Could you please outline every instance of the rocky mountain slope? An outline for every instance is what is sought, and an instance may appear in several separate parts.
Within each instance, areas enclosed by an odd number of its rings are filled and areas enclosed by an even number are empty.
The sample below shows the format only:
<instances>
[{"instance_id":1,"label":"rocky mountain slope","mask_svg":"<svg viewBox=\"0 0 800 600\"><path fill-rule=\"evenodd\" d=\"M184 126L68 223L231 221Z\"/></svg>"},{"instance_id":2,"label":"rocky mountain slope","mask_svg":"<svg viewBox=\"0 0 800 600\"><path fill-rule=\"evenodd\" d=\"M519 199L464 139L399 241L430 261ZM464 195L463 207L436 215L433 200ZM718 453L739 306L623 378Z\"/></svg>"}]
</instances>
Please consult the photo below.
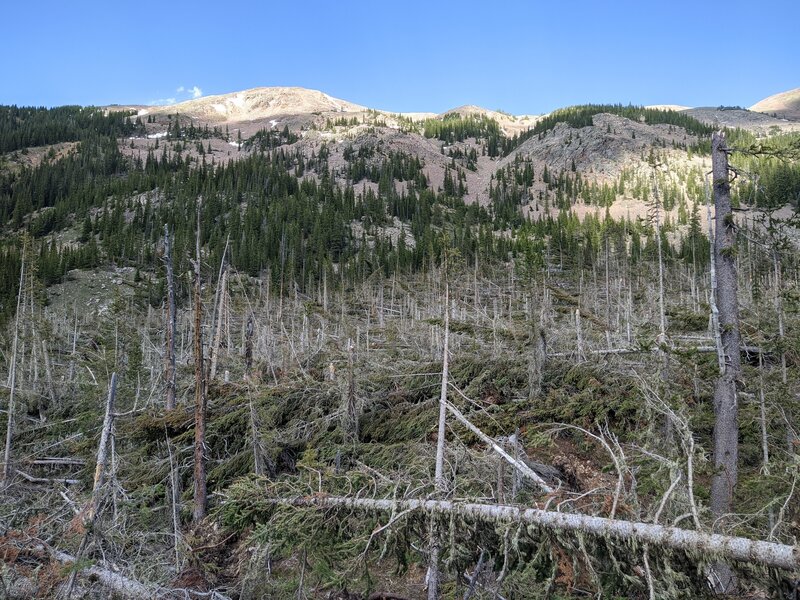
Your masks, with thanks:
<instances>
[{"instance_id":1,"label":"rocky mountain slope","mask_svg":"<svg viewBox=\"0 0 800 600\"><path fill-rule=\"evenodd\" d=\"M751 552L730 560L749 597L779 596L795 585L798 511L795 480L800 370L800 265L786 223L800 201L800 162L759 155L760 149L792 156L800 139L791 121L742 110L583 105L532 118L466 106L441 114L392 114L295 88L261 88L164 107L35 109L0 106L0 359L9 384L0 390L0 431L6 431L6 478L0 492L0 582L8 597L109 597L111 585L124 597L352 600L425 598L426 565L439 570L443 597L504 598L553 597L708 597L708 562L721 560L704 542L709 531L781 544L782 571L756 566ZM749 230L717 254L739 270L717 283L739 281L737 303L742 335L738 482L729 514L720 514L709 501L715 478L715 401L719 371L715 330L705 187L712 129L726 123L731 146L754 151L732 153L734 216L716 222ZM598 517L639 532L671 524L670 535L697 535L695 547L663 544L663 539L620 540L605 529L520 526L512 516L517 507L539 508L559 521ZM511 518L495 523L456 509L435 519L397 505L391 515L347 509L317 510L333 499L401 501L435 498L441 493L456 504L478 502Z\"/></svg>"}]
</instances>

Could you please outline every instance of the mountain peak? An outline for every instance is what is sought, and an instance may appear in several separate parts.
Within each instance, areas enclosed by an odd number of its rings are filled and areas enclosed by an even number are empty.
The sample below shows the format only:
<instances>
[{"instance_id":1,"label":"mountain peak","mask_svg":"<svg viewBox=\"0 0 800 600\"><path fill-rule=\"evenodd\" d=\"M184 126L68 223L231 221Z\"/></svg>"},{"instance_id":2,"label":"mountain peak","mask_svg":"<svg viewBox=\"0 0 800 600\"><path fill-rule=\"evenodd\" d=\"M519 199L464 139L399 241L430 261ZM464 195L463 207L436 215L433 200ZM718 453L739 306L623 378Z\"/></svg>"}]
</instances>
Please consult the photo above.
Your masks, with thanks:
<instances>
[{"instance_id":1,"label":"mountain peak","mask_svg":"<svg viewBox=\"0 0 800 600\"><path fill-rule=\"evenodd\" d=\"M139 114L178 112L209 121L247 121L268 118L280 115L313 113L318 112L362 112L366 107L333 97L321 91L297 87L258 87L241 91L218 95L212 95L175 104L162 106L148 107Z\"/></svg>"}]
</instances>

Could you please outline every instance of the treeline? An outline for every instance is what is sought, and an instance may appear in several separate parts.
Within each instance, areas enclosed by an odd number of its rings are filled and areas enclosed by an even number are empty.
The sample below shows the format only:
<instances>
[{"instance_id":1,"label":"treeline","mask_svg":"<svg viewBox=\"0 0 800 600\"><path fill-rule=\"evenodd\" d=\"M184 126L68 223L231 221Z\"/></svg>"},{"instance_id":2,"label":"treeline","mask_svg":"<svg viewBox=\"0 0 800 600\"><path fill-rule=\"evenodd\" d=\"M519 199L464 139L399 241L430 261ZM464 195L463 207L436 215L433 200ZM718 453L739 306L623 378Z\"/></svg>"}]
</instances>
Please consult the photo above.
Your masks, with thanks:
<instances>
[{"instance_id":1,"label":"treeline","mask_svg":"<svg viewBox=\"0 0 800 600\"><path fill-rule=\"evenodd\" d=\"M281 132L265 131L253 142L254 154L220 166L170 150L169 143L132 158L123 157L113 136L86 136L72 155L0 176L0 215L6 225L5 242L0 245L0 318L12 309L20 260L16 231L25 230L31 237L39 275L46 285L60 281L69 270L109 264L134 267L148 273L161 272L160 246L165 222L173 229L176 272L187 272L194 244L196 212L201 212L201 241L206 250L208 264L218 263L229 235L231 266L243 273L268 276L281 289L314 290L325 279L330 286L351 285L374 273L414 272L439 262L445 244L454 248L466 264L503 264L511 257L522 257L533 265L570 262L572 257L591 265L609 245L619 260L635 261L648 258L661 242L667 260L681 258L701 267L708 258L707 241L699 223L698 207L704 201L700 172L680 174L677 180L658 175L661 204L666 210L678 206L678 224L688 226L680 244L669 245L666 236L677 230L667 217L662 224L662 240L656 240L650 223L590 218L580 222L566 210L576 201L608 207L620 193L650 200L653 183L646 174L623 172L616 182L596 183L584 179L572 166L559 170L538 169L521 157L495 173L489 189L491 205L465 204L466 182L463 170L454 163L446 169L443 190L430 189L420 158L396 151L377 162L374 147L344 148L348 183L339 186L328 164L329 149L323 145L308 157L295 148L270 146L292 139L285 129ZM743 160L759 160L759 195L778 194L781 185L800 190L794 179L785 182L780 159L752 154ZM152 303L159 304L163 296L161 279L147 277ZM521 212L524 204L544 205L544 215L532 223ZM51 234L67 229L67 233L57 243ZM531 188L538 180L544 183L532 198ZM550 216L550 206L563 209L558 216Z\"/></svg>"},{"instance_id":2,"label":"treeline","mask_svg":"<svg viewBox=\"0 0 800 600\"><path fill-rule=\"evenodd\" d=\"M574 128L591 126L595 115L605 113L614 114L635 121L645 123L649 125L666 124L683 128L689 133L701 137L710 136L714 128L704 124L698 120L682 112L670 110L647 108L639 106L616 104L603 105L599 104L588 104L569 107L556 110L539 120L527 133L527 137L546 133L560 123L564 123Z\"/></svg>"},{"instance_id":3,"label":"treeline","mask_svg":"<svg viewBox=\"0 0 800 600\"><path fill-rule=\"evenodd\" d=\"M474 138L478 140L486 140L486 153L493 158L500 155L505 137L497 121L482 115L477 116L473 115L462 116L456 113L446 114L442 119L425 119L423 126L423 136L430 138L437 138L449 144L457 142L462 142L470 138Z\"/></svg>"},{"instance_id":4,"label":"treeline","mask_svg":"<svg viewBox=\"0 0 800 600\"><path fill-rule=\"evenodd\" d=\"M69 215L76 213L82 214L90 207L99 205L111 194L134 190L122 176L128 171L128 163L119 150L116 139L110 136L87 136L76 151L56 161L44 161L34 168L26 168L18 172L0 172L0 219L16 229L27 224L33 236L40 236L59 229L68 223Z\"/></svg>"},{"instance_id":5,"label":"treeline","mask_svg":"<svg viewBox=\"0 0 800 600\"><path fill-rule=\"evenodd\" d=\"M248 151L253 151L264 152L273 150L283 145L290 145L296 143L300 137L290 131L287 124L282 130L266 129L262 129L242 143L242 147Z\"/></svg>"},{"instance_id":6,"label":"treeline","mask_svg":"<svg viewBox=\"0 0 800 600\"><path fill-rule=\"evenodd\" d=\"M372 146L362 145L356 150L352 145L346 147L343 151L343 157L348 164L343 174L351 184L356 184L366 179L374 183L380 183L383 189L388 192L394 186L394 181L407 182L412 182L417 189L425 189L428 185L427 178L423 172L424 162L418 157L401 151L391 151L378 162L375 158L375 150Z\"/></svg>"},{"instance_id":7,"label":"treeline","mask_svg":"<svg viewBox=\"0 0 800 600\"><path fill-rule=\"evenodd\" d=\"M743 174L742 181L733 189L733 200L742 205L772 208L790 204L800 211L800 133L789 133L772 136L767 140L758 139L752 133L740 130L728 133L729 145L738 151L731 154L731 163Z\"/></svg>"},{"instance_id":8,"label":"treeline","mask_svg":"<svg viewBox=\"0 0 800 600\"><path fill-rule=\"evenodd\" d=\"M131 122L132 111L106 112L96 107L63 106L55 108L35 107L0 106L0 153L6 153L25 148L67 142L79 141L88 137L99 135L117 138L131 135L138 130L144 131L141 121L137 118L135 122Z\"/></svg>"}]
</instances>

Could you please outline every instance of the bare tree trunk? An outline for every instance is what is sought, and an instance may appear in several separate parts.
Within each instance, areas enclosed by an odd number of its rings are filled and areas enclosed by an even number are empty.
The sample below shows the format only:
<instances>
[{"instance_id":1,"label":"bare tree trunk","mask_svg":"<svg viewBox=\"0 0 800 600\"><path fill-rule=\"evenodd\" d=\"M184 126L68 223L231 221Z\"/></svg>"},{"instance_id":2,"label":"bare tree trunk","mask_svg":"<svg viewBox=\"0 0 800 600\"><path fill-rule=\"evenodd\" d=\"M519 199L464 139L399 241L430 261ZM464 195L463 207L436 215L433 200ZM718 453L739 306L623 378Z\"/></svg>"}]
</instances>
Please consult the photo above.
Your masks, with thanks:
<instances>
[{"instance_id":1,"label":"bare tree trunk","mask_svg":"<svg viewBox=\"0 0 800 600\"><path fill-rule=\"evenodd\" d=\"M474 425L451 403L446 402L446 406L456 419L465 426L480 439L489 446L507 462L511 465L521 474L536 484L536 485L543 493L550 493L554 491L544 480L522 461L517 458L511 456L493 440Z\"/></svg>"},{"instance_id":2,"label":"bare tree trunk","mask_svg":"<svg viewBox=\"0 0 800 600\"><path fill-rule=\"evenodd\" d=\"M84 521L88 523L93 523L96 518L97 512L100 502L102 488L105 482L108 463L108 456L113 428L117 379L117 374L114 372L111 377L105 410L105 414L100 442L98 448L96 465L93 483L93 489L91 498L88 509L85 516Z\"/></svg>"},{"instance_id":3,"label":"bare tree trunk","mask_svg":"<svg viewBox=\"0 0 800 600\"><path fill-rule=\"evenodd\" d=\"M538 325L535 320L531 329L530 349L531 355L529 361L528 384L528 396L530 401L540 394L544 371L546 365L547 355L546 322L546 311L544 301L540 311Z\"/></svg>"},{"instance_id":4,"label":"bare tree trunk","mask_svg":"<svg viewBox=\"0 0 800 600\"><path fill-rule=\"evenodd\" d=\"M663 253L661 235L661 211L658 184L654 173L653 177L654 207L656 231L657 254L658 258L659 276L659 345L666 344L666 318L664 296L664 270Z\"/></svg>"},{"instance_id":5,"label":"bare tree trunk","mask_svg":"<svg viewBox=\"0 0 800 600\"><path fill-rule=\"evenodd\" d=\"M585 356L581 320L580 308L575 309L575 321L576 337L577 359L579 362L583 362L585 360Z\"/></svg>"},{"instance_id":6,"label":"bare tree trunk","mask_svg":"<svg viewBox=\"0 0 800 600\"><path fill-rule=\"evenodd\" d=\"M735 260L736 246L735 232L731 205L726 142L724 133L718 132L712 135L713 188L716 213L716 234L714 246L717 272L718 294L717 300L718 304L722 344L725 354L724 370L717 379L714 395L715 424L714 429L714 474L712 478L710 494L710 508L717 521L729 512L738 475L738 410L737 387L741 377L739 320L738 313L738 286ZM718 591L726 592L735 588L736 583L729 569L714 567L718 579L713 583Z\"/></svg>"},{"instance_id":7,"label":"bare tree trunk","mask_svg":"<svg viewBox=\"0 0 800 600\"><path fill-rule=\"evenodd\" d=\"M175 566L176 572L180 570L181 565L180 546L180 509L181 483L177 465L173 455L171 442L167 434L166 441L170 464L171 515L173 528L173 546L175 558Z\"/></svg>"},{"instance_id":8,"label":"bare tree trunk","mask_svg":"<svg viewBox=\"0 0 800 600\"><path fill-rule=\"evenodd\" d=\"M212 346L210 351L211 357L209 380L215 380L218 362L219 349L221 343L222 321L223 306L225 301L227 282L227 266L226 259L229 241L227 239L220 265L220 269L218 279L212 316L211 334L212 338Z\"/></svg>"},{"instance_id":9,"label":"bare tree trunk","mask_svg":"<svg viewBox=\"0 0 800 600\"><path fill-rule=\"evenodd\" d=\"M444 318L444 334L442 368L442 377L440 393L436 459L434 480L436 496L441 499L446 495L446 483L444 477L444 464L448 382L449 376L449 282L445 281ZM431 519L428 563L427 590L428 600L434 600L438 599L439 581L439 559L441 544L435 519ZM446 265L444 277L447 278Z\"/></svg>"},{"instance_id":10,"label":"bare tree trunk","mask_svg":"<svg viewBox=\"0 0 800 600\"><path fill-rule=\"evenodd\" d=\"M24 286L25 270L25 247L23 246L20 277L15 320L14 336L12 346L12 356L10 368L10 391L7 412L7 424L2 477L3 482L7 481L10 469L11 451L14 428L15 399L16 389L17 354L18 350L20 320L20 316Z\"/></svg>"},{"instance_id":11,"label":"bare tree trunk","mask_svg":"<svg viewBox=\"0 0 800 600\"><path fill-rule=\"evenodd\" d=\"M777 318L778 332L778 338L780 345L780 350L782 394L789 394L787 374L787 366L785 340L785 318L783 304L783 294L782 271L781 267L780 256L777 249L773 249L773 258L775 285L776 291L774 299ZM787 449L790 456L795 454L798 441L796 434L790 423L787 423L786 434L786 439Z\"/></svg>"},{"instance_id":12,"label":"bare tree trunk","mask_svg":"<svg viewBox=\"0 0 800 600\"><path fill-rule=\"evenodd\" d=\"M652 547L663 547L740 562L750 565L755 564L791 571L800 568L800 554L795 546L653 524L579 514L513 506L414 499L405 500L375 499L315 495L286 499L272 499L276 505L328 508L341 508L370 511L399 512L405 510L417 510L430 515L449 515L453 513L469 519L503 523L514 522L530 524L550 530L564 531L623 540L634 540L640 543L647 543Z\"/></svg>"},{"instance_id":13,"label":"bare tree trunk","mask_svg":"<svg viewBox=\"0 0 800 600\"><path fill-rule=\"evenodd\" d=\"M60 551L53 551L52 556L62 564L73 563L73 574L70 579L70 583L74 585L75 577L79 574L84 576L93 581L97 581L109 590L114 592L115 597L130 599L154 598L159 592L156 588L124 576L101 563L90 566L78 567L79 558ZM68 598L71 593L71 586L63 595Z\"/></svg>"},{"instance_id":14,"label":"bare tree trunk","mask_svg":"<svg viewBox=\"0 0 800 600\"><path fill-rule=\"evenodd\" d=\"M73 381L75 372L75 360L77 347L78 331L78 322L77 309L75 315L74 329L72 339L71 355L69 367L68 372L68 380L70 383Z\"/></svg>"},{"instance_id":15,"label":"bare tree trunk","mask_svg":"<svg viewBox=\"0 0 800 600\"><path fill-rule=\"evenodd\" d=\"M721 375L725 369L725 357L720 334L719 321L719 311L717 305L716 247L713 227L714 221L712 217L711 200L711 193L707 179L705 185L707 208L708 230L709 240L711 245L710 254L710 280L709 301L711 312L711 327L715 342L717 352L719 371Z\"/></svg>"},{"instance_id":16,"label":"bare tree trunk","mask_svg":"<svg viewBox=\"0 0 800 600\"><path fill-rule=\"evenodd\" d=\"M77 562L81 560L88 545L89 537L97 520L98 512L101 502L108 460L108 454L113 428L117 376L115 371L111 377L106 403L105 413L100 442L98 448L92 493L89 501L83 510L82 523L85 529L81 542L75 556L74 561ZM73 570L66 585L64 596L67 600L71 597L78 571Z\"/></svg>"},{"instance_id":17,"label":"bare tree trunk","mask_svg":"<svg viewBox=\"0 0 800 600\"><path fill-rule=\"evenodd\" d=\"M347 344L348 359L347 368L347 378L344 396L345 404L345 435L347 442L354 443L358 442L359 428L359 419L356 400L355 378L354 367L354 347L352 339L348 339Z\"/></svg>"},{"instance_id":18,"label":"bare tree trunk","mask_svg":"<svg viewBox=\"0 0 800 600\"><path fill-rule=\"evenodd\" d=\"M43 358L45 369L46 381L48 389L48 395L52 404L52 407L55 407L57 403L57 397L53 380L51 364L46 341L42 338L41 342Z\"/></svg>"},{"instance_id":19,"label":"bare tree trunk","mask_svg":"<svg viewBox=\"0 0 800 600\"><path fill-rule=\"evenodd\" d=\"M194 454L194 502L193 519L196 524L205 519L207 508L206 467L205 460L206 396L204 370L204 355L203 348L202 325L201 270L200 237L200 211L198 203L196 246L196 254L194 264L195 323L194 340L195 368L195 431Z\"/></svg>"},{"instance_id":20,"label":"bare tree trunk","mask_svg":"<svg viewBox=\"0 0 800 600\"><path fill-rule=\"evenodd\" d=\"M253 356L253 344L254 322L253 312L250 312L246 323L245 334L245 347L244 351L245 367L245 380L249 380L252 378Z\"/></svg>"},{"instance_id":21,"label":"bare tree trunk","mask_svg":"<svg viewBox=\"0 0 800 600\"><path fill-rule=\"evenodd\" d=\"M175 345L176 323L176 305L174 285L172 247L167 225L164 225L165 262L167 285L167 305L165 374L166 388L166 410L173 410L176 405L176 366Z\"/></svg>"}]
</instances>

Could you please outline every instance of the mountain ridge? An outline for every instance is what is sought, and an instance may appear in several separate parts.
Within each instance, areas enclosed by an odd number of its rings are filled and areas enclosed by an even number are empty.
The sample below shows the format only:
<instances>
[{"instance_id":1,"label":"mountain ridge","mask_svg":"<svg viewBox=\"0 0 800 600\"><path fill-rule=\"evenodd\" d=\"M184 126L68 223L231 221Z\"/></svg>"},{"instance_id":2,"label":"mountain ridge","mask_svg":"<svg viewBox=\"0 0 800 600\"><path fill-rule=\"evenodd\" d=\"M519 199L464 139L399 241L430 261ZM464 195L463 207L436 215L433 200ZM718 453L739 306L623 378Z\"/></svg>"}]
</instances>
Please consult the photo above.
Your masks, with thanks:
<instances>
[{"instance_id":1,"label":"mountain ridge","mask_svg":"<svg viewBox=\"0 0 800 600\"><path fill-rule=\"evenodd\" d=\"M252 120L278 115L323 112L363 112L371 110L387 115L399 115L416 120L423 120L427 118L441 118L455 114L465 116L482 115L500 121L506 119L513 121L534 121L551 113L535 114L531 113L513 114L503 111L490 109L474 104L463 104L441 112L421 111L393 111L376 108L332 96L321 90L296 86L260 86L224 93L205 96L171 104L151 105L132 104L114 105L112 108L136 110L139 115L180 112L220 120L224 117L233 122L237 120ZM782 117L797 118L800 114L800 87L766 97L743 111L762 113L775 113ZM679 111L720 110L724 107L695 107L670 103L663 103L644 106L651 109Z\"/></svg>"}]
</instances>

